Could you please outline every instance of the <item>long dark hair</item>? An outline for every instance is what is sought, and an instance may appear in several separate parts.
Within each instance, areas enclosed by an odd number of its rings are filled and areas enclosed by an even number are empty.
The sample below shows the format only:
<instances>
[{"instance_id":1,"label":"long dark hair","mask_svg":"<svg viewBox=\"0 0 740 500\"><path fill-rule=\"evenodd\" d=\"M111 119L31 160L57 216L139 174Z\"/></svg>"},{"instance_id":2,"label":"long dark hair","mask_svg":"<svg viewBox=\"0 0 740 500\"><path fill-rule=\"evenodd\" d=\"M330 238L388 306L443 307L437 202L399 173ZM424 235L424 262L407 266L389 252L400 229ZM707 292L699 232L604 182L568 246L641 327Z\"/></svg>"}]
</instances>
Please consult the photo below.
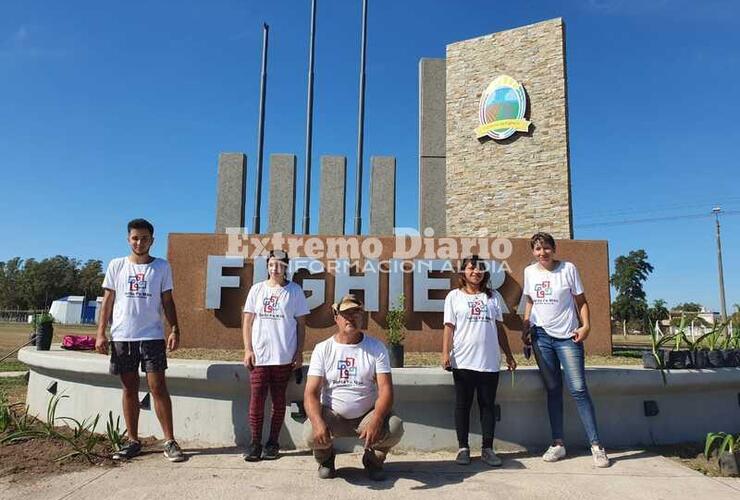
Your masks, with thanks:
<instances>
[{"instance_id":1,"label":"long dark hair","mask_svg":"<svg viewBox=\"0 0 740 500\"><path fill-rule=\"evenodd\" d=\"M490 273L488 269L487 264L484 260L480 259L478 255L473 255L463 259L459 268L458 281L458 288L463 289L467 284L465 277L465 270L469 264L471 264L476 267L485 269L483 278L479 286L480 290L486 294L489 299L492 295L492 291L489 285Z\"/></svg>"}]
</instances>

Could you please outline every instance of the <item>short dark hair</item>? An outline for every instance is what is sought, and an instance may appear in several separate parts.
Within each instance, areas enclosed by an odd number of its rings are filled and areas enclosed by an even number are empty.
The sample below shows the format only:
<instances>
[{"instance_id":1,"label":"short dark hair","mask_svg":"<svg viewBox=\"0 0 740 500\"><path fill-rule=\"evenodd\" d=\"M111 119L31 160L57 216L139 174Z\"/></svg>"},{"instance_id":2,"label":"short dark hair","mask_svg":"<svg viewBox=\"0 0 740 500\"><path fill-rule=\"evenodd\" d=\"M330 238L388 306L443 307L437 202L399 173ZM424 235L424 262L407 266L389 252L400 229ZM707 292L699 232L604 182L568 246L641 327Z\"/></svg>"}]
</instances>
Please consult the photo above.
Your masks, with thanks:
<instances>
[{"instance_id":1,"label":"short dark hair","mask_svg":"<svg viewBox=\"0 0 740 500\"><path fill-rule=\"evenodd\" d=\"M530 246L532 250L538 242L543 246L548 245L555 250L556 246L555 239L548 233L542 232L538 232L533 235L530 240Z\"/></svg>"},{"instance_id":2,"label":"short dark hair","mask_svg":"<svg viewBox=\"0 0 740 500\"><path fill-rule=\"evenodd\" d=\"M130 221L127 227L127 232L130 233L132 229L145 229L149 231L152 237L154 234L154 228L152 224L148 221L142 218L138 218Z\"/></svg>"}]
</instances>

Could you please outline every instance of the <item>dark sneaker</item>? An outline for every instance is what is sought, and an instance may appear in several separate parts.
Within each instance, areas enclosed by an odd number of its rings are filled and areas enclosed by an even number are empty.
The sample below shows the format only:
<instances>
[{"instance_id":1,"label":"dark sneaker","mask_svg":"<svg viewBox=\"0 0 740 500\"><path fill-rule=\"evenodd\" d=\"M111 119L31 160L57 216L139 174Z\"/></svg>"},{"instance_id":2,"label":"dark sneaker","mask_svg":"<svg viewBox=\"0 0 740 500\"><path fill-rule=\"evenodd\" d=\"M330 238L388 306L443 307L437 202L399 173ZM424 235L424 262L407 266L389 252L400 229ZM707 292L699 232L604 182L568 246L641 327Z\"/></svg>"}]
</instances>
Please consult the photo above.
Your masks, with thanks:
<instances>
[{"instance_id":1,"label":"dark sneaker","mask_svg":"<svg viewBox=\"0 0 740 500\"><path fill-rule=\"evenodd\" d=\"M164 455L169 461L174 462L181 462L185 460L185 456L177 442L173 439L174 440L169 440L164 443Z\"/></svg>"},{"instance_id":2,"label":"dark sneaker","mask_svg":"<svg viewBox=\"0 0 740 500\"><path fill-rule=\"evenodd\" d=\"M261 458L264 460L276 460L279 456L279 444L277 443L268 441L265 445L262 451Z\"/></svg>"},{"instance_id":3,"label":"dark sneaker","mask_svg":"<svg viewBox=\"0 0 740 500\"><path fill-rule=\"evenodd\" d=\"M128 460L140 454L141 452L141 443L138 441L128 440L120 449L113 453L112 458L114 460Z\"/></svg>"},{"instance_id":4,"label":"dark sneaker","mask_svg":"<svg viewBox=\"0 0 740 500\"><path fill-rule=\"evenodd\" d=\"M468 465L471 463L470 448L460 448L457 454L455 461L458 465Z\"/></svg>"},{"instance_id":5,"label":"dark sneaker","mask_svg":"<svg viewBox=\"0 0 740 500\"><path fill-rule=\"evenodd\" d=\"M318 470L318 474L319 478L324 479L334 478L336 476L335 461L335 455L336 454L332 453L331 457L325 461L319 464Z\"/></svg>"},{"instance_id":6,"label":"dark sneaker","mask_svg":"<svg viewBox=\"0 0 740 500\"><path fill-rule=\"evenodd\" d=\"M245 461L252 462L260 461L262 456L262 446L256 443L252 443L244 454L243 457Z\"/></svg>"},{"instance_id":7,"label":"dark sneaker","mask_svg":"<svg viewBox=\"0 0 740 500\"><path fill-rule=\"evenodd\" d=\"M502 465L502 459L496 455L492 448L483 448L481 454L481 461L492 467L498 467Z\"/></svg>"},{"instance_id":8,"label":"dark sneaker","mask_svg":"<svg viewBox=\"0 0 740 500\"><path fill-rule=\"evenodd\" d=\"M366 449L363 455L362 462L364 467L367 472L370 479L374 481L384 481L386 478L382 463L376 456L374 451L370 449Z\"/></svg>"}]
</instances>

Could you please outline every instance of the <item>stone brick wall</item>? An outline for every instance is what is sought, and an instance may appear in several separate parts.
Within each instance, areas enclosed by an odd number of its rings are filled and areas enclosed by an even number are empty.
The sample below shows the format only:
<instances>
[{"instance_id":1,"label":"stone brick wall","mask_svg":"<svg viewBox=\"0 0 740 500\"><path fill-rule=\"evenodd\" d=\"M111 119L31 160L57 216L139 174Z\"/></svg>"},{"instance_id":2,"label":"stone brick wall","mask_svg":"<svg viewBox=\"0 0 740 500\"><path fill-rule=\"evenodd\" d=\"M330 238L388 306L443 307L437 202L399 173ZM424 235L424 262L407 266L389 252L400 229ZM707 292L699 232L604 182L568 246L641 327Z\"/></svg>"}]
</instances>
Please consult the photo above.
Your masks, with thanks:
<instances>
[{"instance_id":1,"label":"stone brick wall","mask_svg":"<svg viewBox=\"0 0 740 500\"><path fill-rule=\"evenodd\" d=\"M447 45L446 86L446 158L446 212L447 234L453 236L494 235L510 237L526 237L537 231L547 231L557 238L572 238L564 36L564 22L560 18ZM503 141L476 138L474 130L479 124L478 111L480 98L490 81L502 74L507 74L523 84L528 97L528 110L525 117L532 122L529 133L518 133Z\"/></svg>"}]
</instances>

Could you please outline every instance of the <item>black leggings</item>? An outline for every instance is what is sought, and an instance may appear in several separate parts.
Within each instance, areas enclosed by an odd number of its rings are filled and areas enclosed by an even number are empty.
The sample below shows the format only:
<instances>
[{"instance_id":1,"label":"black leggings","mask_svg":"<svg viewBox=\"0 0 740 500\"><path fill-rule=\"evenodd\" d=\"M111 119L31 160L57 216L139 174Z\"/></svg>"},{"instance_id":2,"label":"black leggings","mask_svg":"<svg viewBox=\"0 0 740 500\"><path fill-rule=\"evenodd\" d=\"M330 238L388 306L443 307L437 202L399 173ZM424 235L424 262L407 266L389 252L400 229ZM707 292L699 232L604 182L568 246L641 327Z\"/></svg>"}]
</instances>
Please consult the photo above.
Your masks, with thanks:
<instances>
[{"instance_id":1,"label":"black leggings","mask_svg":"<svg viewBox=\"0 0 740 500\"><path fill-rule=\"evenodd\" d=\"M469 432L470 411L473 403L474 392L477 392L478 406L479 404L482 435L482 448L492 448L495 428L495 420L494 409L499 376L499 372L482 372L465 369L452 369L456 395L455 422L459 448L469 448L468 436Z\"/></svg>"}]
</instances>

